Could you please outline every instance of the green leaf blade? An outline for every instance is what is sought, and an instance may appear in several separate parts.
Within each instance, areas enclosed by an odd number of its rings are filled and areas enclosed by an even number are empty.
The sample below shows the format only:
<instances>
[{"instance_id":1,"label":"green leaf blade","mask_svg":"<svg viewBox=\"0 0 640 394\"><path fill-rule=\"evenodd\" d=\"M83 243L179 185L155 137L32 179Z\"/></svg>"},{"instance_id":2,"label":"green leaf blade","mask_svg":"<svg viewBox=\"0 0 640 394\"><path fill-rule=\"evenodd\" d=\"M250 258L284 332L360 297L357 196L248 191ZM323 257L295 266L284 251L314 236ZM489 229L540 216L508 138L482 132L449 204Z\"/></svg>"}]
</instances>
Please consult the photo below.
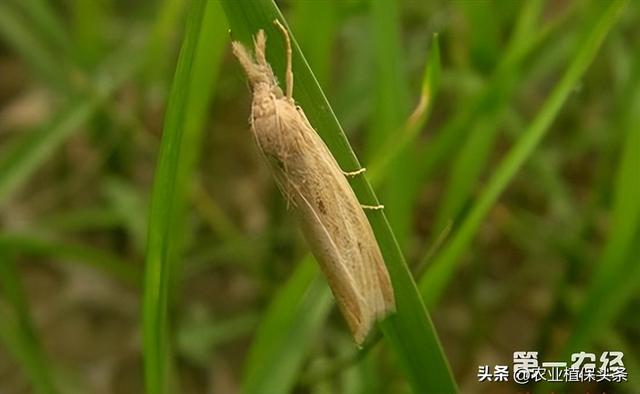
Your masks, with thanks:
<instances>
[{"instance_id":1,"label":"green leaf blade","mask_svg":"<svg viewBox=\"0 0 640 394\"><path fill-rule=\"evenodd\" d=\"M462 255L467 249L486 215L513 178L523 164L531 155L559 112L572 90L595 56L609 30L613 27L627 2L623 0L612 2L596 22L569 65L566 71L544 104L532 123L523 133L516 143L507 154L494 173L480 197L451 240L438 255L423 277L420 282L420 288L426 302L430 306L437 303L459 264Z\"/></svg>"},{"instance_id":2,"label":"green leaf blade","mask_svg":"<svg viewBox=\"0 0 640 394\"><path fill-rule=\"evenodd\" d=\"M218 3L204 0L195 0L191 6L186 31L175 74L166 114L160 151L155 175L150 207L144 282L143 307L143 336L145 389L147 393L167 393L175 390L171 369L171 356L168 309L172 290L177 281L178 268L183 246L184 212L188 190L187 183L191 177L200 142L205 111L213 90L213 82L216 75L224 41L224 24L219 17Z\"/></svg>"}]
</instances>

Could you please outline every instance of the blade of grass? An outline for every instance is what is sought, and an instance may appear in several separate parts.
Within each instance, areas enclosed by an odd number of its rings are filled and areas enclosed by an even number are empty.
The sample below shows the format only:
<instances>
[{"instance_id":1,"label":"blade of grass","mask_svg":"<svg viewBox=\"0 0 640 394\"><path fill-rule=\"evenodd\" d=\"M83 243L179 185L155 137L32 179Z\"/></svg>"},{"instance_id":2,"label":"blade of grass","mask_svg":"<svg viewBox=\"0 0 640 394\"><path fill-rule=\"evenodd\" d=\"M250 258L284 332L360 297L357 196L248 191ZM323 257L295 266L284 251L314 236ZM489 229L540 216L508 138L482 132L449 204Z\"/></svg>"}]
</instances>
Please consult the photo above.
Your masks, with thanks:
<instances>
[{"instance_id":1,"label":"blade of grass","mask_svg":"<svg viewBox=\"0 0 640 394\"><path fill-rule=\"evenodd\" d=\"M373 83L374 104L366 137L365 148L368 157L373 161L384 149L384 144L402 125L409 111L408 86L402 62L403 56L401 43L400 16L399 3L391 1L374 1L370 3L371 30L373 50L373 60L375 67ZM417 161L415 145L408 145L403 148L394 161L390 163L389 176L382 191L388 219L391 224L394 234L402 249L408 244L412 221L412 213L417 195Z\"/></svg>"},{"instance_id":2,"label":"blade of grass","mask_svg":"<svg viewBox=\"0 0 640 394\"><path fill-rule=\"evenodd\" d=\"M401 46L399 5L395 2L381 1L370 2L371 31L373 51L373 59L375 70L373 82L374 88L374 109L371 117L365 146L366 156L374 158L388 140L391 133L397 130L406 116L409 109L409 97L407 81L403 78L405 74L402 62L403 57Z\"/></svg>"},{"instance_id":3,"label":"blade of grass","mask_svg":"<svg viewBox=\"0 0 640 394\"><path fill-rule=\"evenodd\" d=\"M459 141L464 140L465 134L470 129L473 122L480 113L490 110L495 100L496 95L508 95L500 89L504 82L503 73L508 73L512 68L519 67L525 59L551 37L559 28L566 24L567 20L572 16L579 3L572 3L567 10L546 25L536 31L536 35L528 40L520 40L518 45L509 48L508 52L501 58L490 80L479 93L470 100L462 103L460 111L448 121L434 137L420 151L419 156L421 158L419 178L424 181L430 178L445 159L451 157L451 152L459 146Z\"/></svg>"},{"instance_id":4,"label":"blade of grass","mask_svg":"<svg viewBox=\"0 0 640 394\"><path fill-rule=\"evenodd\" d=\"M299 43L306 54L310 65L314 71L314 74L322 86L327 86L330 79L331 59L331 50L335 40L337 19L337 4L335 0L329 0L325 1L299 1L292 4L294 8L293 12L294 30Z\"/></svg>"},{"instance_id":5,"label":"blade of grass","mask_svg":"<svg viewBox=\"0 0 640 394\"><path fill-rule=\"evenodd\" d=\"M638 125L640 121L640 78L635 73L633 87L634 91L625 102L627 111L622 127L626 134L621 147L622 152L614 186L614 197L611 213L610 234L604 247L600 263L597 268L586 298L567 345L567 352L585 346L598 333L604 332L627 299L622 295L617 295L626 287L624 283L634 280L632 272L637 271L640 264L637 253L631 253L638 241L640 230L640 185L638 178L640 167L640 129ZM637 60L635 70L640 69L640 61ZM640 281L636 275L635 281Z\"/></svg>"},{"instance_id":6,"label":"blade of grass","mask_svg":"<svg viewBox=\"0 0 640 394\"><path fill-rule=\"evenodd\" d=\"M191 201L194 208L199 214L209 225L212 231L223 241L232 241L241 236L238 228L219 205L207 192L200 181L194 183L191 193Z\"/></svg>"},{"instance_id":7,"label":"blade of grass","mask_svg":"<svg viewBox=\"0 0 640 394\"><path fill-rule=\"evenodd\" d=\"M501 83L496 94L495 104L478 116L468 136L463 143L453 163L447 186L442 199L442 203L438 210L434 224L434 234L438 234L448 222L457 216L471 193L487 161L499 128L500 113L508 103L508 92L513 91L516 84L519 67L503 68ZM542 8L542 1L530 1L522 4L511 41L508 45L505 56L510 57L512 52L523 45L523 41L529 41L536 28L536 23Z\"/></svg>"},{"instance_id":8,"label":"blade of grass","mask_svg":"<svg viewBox=\"0 0 640 394\"><path fill-rule=\"evenodd\" d=\"M29 313L29 307L22 286L20 277L14 260L13 251L3 245L0 245L0 284L2 284L3 293L7 300L8 306L0 309L0 314L5 315L0 318L0 339L4 343L23 369L31 384L34 391L39 394L53 394L58 392L54 384L53 376L40 344Z\"/></svg>"},{"instance_id":9,"label":"blade of grass","mask_svg":"<svg viewBox=\"0 0 640 394\"><path fill-rule=\"evenodd\" d=\"M333 94L332 103L338 119L340 119L343 130L350 136L357 130L364 128L372 110L374 100L372 79L375 71L372 66L373 50L367 43L370 39L370 27L367 18L358 18L352 21L352 26L344 31L344 40L340 43L344 46L341 58L344 75L339 75L334 79L338 82L338 87Z\"/></svg>"},{"instance_id":10,"label":"blade of grass","mask_svg":"<svg viewBox=\"0 0 640 394\"><path fill-rule=\"evenodd\" d=\"M33 27L39 29L42 37L50 42L54 47L64 51L70 54L70 39L62 20L52 7L48 1L44 0L10 0L12 3L17 5L23 9L25 13L29 16L33 23Z\"/></svg>"},{"instance_id":11,"label":"blade of grass","mask_svg":"<svg viewBox=\"0 0 640 394\"><path fill-rule=\"evenodd\" d=\"M485 216L523 164L530 156L559 112L570 93L595 56L608 32L614 25L626 4L625 0L612 2L600 16L576 52L575 56L562 77L531 124L524 132L499 165L480 197L451 240L438 255L421 279L420 284L421 291L428 305L436 305L445 287L452 277L460 261L461 255L466 251Z\"/></svg>"},{"instance_id":12,"label":"blade of grass","mask_svg":"<svg viewBox=\"0 0 640 394\"><path fill-rule=\"evenodd\" d=\"M45 43L36 36L29 25L12 4L5 2L0 2L0 37L18 53L42 80L58 91L69 91L67 82L69 74L63 65L64 64Z\"/></svg>"},{"instance_id":13,"label":"blade of grass","mask_svg":"<svg viewBox=\"0 0 640 394\"><path fill-rule=\"evenodd\" d=\"M181 355L198 364L206 368L209 364L212 351L218 346L225 343L250 334L255 328L258 320L258 314L252 311L250 312L245 312L239 315L218 320L208 316L204 316L188 317L182 321L177 329L176 349Z\"/></svg>"},{"instance_id":14,"label":"blade of grass","mask_svg":"<svg viewBox=\"0 0 640 394\"><path fill-rule=\"evenodd\" d=\"M105 26L105 24L111 10L109 8L110 2L105 0L96 1L94 0L76 0L72 3L71 10L71 24L74 42L73 49L78 63L90 67L94 66L101 57L105 48L105 42L102 30Z\"/></svg>"},{"instance_id":15,"label":"blade of grass","mask_svg":"<svg viewBox=\"0 0 640 394\"><path fill-rule=\"evenodd\" d=\"M143 337L145 388L147 393L165 393L175 391L174 382L171 376L171 350L169 345L168 310L171 289L175 284L176 272L181 255L184 230L184 211L189 188L187 183L191 177L201 139L205 111L212 93L225 36L224 25L218 3L204 0L196 0L191 3L186 30L169 98L160 150L154 180L149 217L147 248L145 267L143 306Z\"/></svg>"},{"instance_id":16,"label":"blade of grass","mask_svg":"<svg viewBox=\"0 0 640 394\"><path fill-rule=\"evenodd\" d=\"M472 129L461 144L460 149L455 156L444 193L434 221L434 236L444 229L447 223L451 221L455 222L477 184L492 151L493 144L499 132L498 117L488 117L484 115L475 121Z\"/></svg>"},{"instance_id":17,"label":"blade of grass","mask_svg":"<svg viewBox=\"0 0 640 394\"><path fill-rule=\"evenodd\" d=\"M499 50L500 32L503 30L501 24L504 22L497 11L499 7L510 3L497 3L477 1L455 3L461 10L469 24L469 31L474 33L469 34L468 43L471 61L474 68L483 71L489 70L495 65L493 64L499 57ZM492 23L486 23L491 19Z\"/></svg>"},{"instance_id":18,"label":"blade of grass","mask_svg":"<svg viewBox=\"0 0 640 394\"><path fill-rule=\"evenodd\" d=\"M625 340L621 334L617 331L609 330L603 337L601 348L608 349L620 349L624 354L624 364L629 376L638 376L640 373L640 360L638 360L637 345L630 340ZM628 387L628 392L640 392L640 381L637 379L631 379L623 384Z\"/></svg>"},{"instance_id":19,"label":"blade of grass","mask_svg":"<svg viewBox=\"0 0 640 394\"><path fill-rule=\"evenodd\" d=\"M168 303L171 272L178 259L178 249L175 240L178 235L173 232L174 227L181 215L184 202L184 185L178 184L180 171L178 171L183 142L187 137L182 134L188 106L188 96L191 85L189 80L192 70L206 3L202 1L193 1L188 18L186 31L169 99L158 162L154 180L149 217L147 249L145 265L143 306L143 347L145 392L150 394L174 392L174 383L171 378L168 318Z\"/></svg>"},{"instance_id":20,"label":"blade of grass","mask_svg":"<svg viewBox=\"0 0 640 394\"><path fill-rule=\"evenodd\" d=\"M253 393L286 393L291 392L302 364L303 358L312 344L309 338L316 338L322 324L326 319L332 307L332 296L328 287L318 274L317 262L309 256L301 263L292 276L276 295L268 308L257 332L248 356L242 382L242 392L246 394Z\"/></svg>"},{"instance_id":21,"label":"blade of grass","mask_svg":"<svg viewBox=\"0 0 640 394\"><path fill-rule=\"evenodd\" d=\"M634 243L623 260L624 268L613 273L602 281L602 286L594 289L587 300L582 306L581 310L572 332L561 353L560 359L568 359L572 352L582 350L593 341L606 337L608 327L621 312L628 301L636 297L640 288L640 237L640 231L635 238ZM562 383L545 382L537 387L536 392L541 393L553 390L560 391ZM597 296L601 297L594 301Z\"/></svg>"},{"instance_id":22,"label":"blade of grass","mask_svg":"<svg viewBox=\"0 0 640 394\"><path fill-rule=\"evenodd\" d=\"M119 216L119 210L113 208L103 207L89 207L80 209L77 208L48 215L41 218L36 225L45 232L53 232L54 230L59 233L72 232L78 232L88 230L106 229L115 228L124 224Z\"/></svg>"},{"instance_id":23,"label":"blade of grass","mask_svg":"<svg viewBox=\"0 0 640 394\"><path fill-rule=\"evenodd\" d=\"M144 254L146 238L146 217L145 213L148 212L147 201L146 196L142 196L131 183L122 179L112 178L105 182L104 190L105 196L112 208L112 211L119 219L137 251Z\"/></svg>"},{"instance_id":24,"label":"blade of grass","mask_svg":"<svg viewBox=\"0 0 640 394\"><path fill-rule=\"evenodd\" d=\"M14 251L34 256L45 256L60 259L77 261L94 267L102 271L107 273L117 279L134 286L140 286L141 272L138 267L116 256L98 249L87 246L67 243L58 240L54 240L31 234L0 234L0 248L9 248Z\"/></svg>"},{"instance_id":25,"label":"blade of grass","mask_svg":"<svg viewBox=\"0 0 640 394\"><path fill-rule=\"evenodd\" d=\"M184 8L184 0L164 0L162 3L151 32L146 55L146 67L145 78L150 82L163 81L168 73L169 66L166 54L171 52L172 34L176 29L183 14Z\"/></svg>"},{"instance_id":26,"label":"blade of grass","mask_svg":"<svg viewBox=\"0 0 640 394\"><path fill-rule=\"evenodd\" d=\"M58 119L54 120L51 125L45 126L34 132L28 133L9 147L0 160L0 206L4 205L7 201L29 178L44 162L56 152L58 147L80 128L91 117L98 105L97 100L87 101L82 100L69 106L68 110L62 112Z\"/></svg>"},{"instance_id":27,"label":"blade of grass","mask_svg":"<svg viewBox=\"0 0 640 394\"><path fill-rule=\"evenodd\" d=\"M232 265L236 264L240 266L246 265L249 266L254 262L258 260L264 255L269 243L267 237L263 236L249 236L226 240L223 242L213 245L205 245L198 248L194 248L186 257L185 265L182 273L184 278L196 277L202 273L214 267L222 265Z\"/></svg>"},{"instance_id":28,"label":"blade of grass","mask_svg":"<svg viewBox=\"0 0 640 394\"><path fill-rule=\"evenodd\" d=\"M209 105L215 91L216 83L219 75L220 67L228 40L228 30L225 18L219 2L208 1L204 13L200 36L195 52L193 66L189 80L190 85L188 100L187 112L188 116L184 119L184 140L182 144L181 158L182 162L178 167L178 180L186 189L187 195L192 195L192 185L199 182L194 170L195 164L200 156L199 146L200 148ZM173 230L182 233L181 229L177 228ZM188 179L191 185L186 185ZM183 224L180 220L177 224ZM183 266L179 266L180 272ZM181 273L176 276L181 277Z\"/></svg>"},{"instance_id":29,"label":"blade of grass","mask_svg":"<svg viewBox=\"0 0 640 394\"><path fill-rule=\"evenodd\" d=\"M444 393L455 392L456 388L435 331L384 214L380 211L367 213L379 243L391 276L396 295L397 312L381 324L384 333L402 366L408 380L416 392L437 392ZM292 36L293 50L293 67L295 78L294 96L304 109L310 121L345 171L353 171L359 169L359 164L324 95ZM231 0L223 0L222 3L230 25L234 39L240 40L249 45L252 36L259 29L264 29L268 38L267 57L279 76L283 76L284 66L284 45L280 34L273 25L273 19L284 20L276 5L272 1L264 0L248 2L238 2ZM365 177L359 177L351 182L357 196L363 204L377 204L377 199Z\"/></svg>"},{"instance_id":30,"label":"blade of grass","mask_svg":"<svg viewBox=\"0 0 640 394\"><path fill-rule=\"evenodd\" d=\"M388 168L395 158L399 156L407 146L413 143L426 123L438 91L441 71L440 54L438 34L434 33L428 58L425 66L418 103L398 133L389 136L386 142L372 161L368 169L368 173L371 183L375 186L381 183L389 173Z\"/></svg>"},{"instance_id":31,"label":"blade of grass","mask_svg":"<svg viewBox=\"0 0 640 394\"><path fill-rule=\"evenodd\" d=\"M136 70L137 63L130 60L132 51L136 51L135 47L126 47L122 52L105 62L111 70L116 69L115 74L107 76L100 73L94 78L94 85L90 95L77 97L71 101L65 109L49 124L19 138L5 150L0 158L0 208L4 205L42 164L53 155L66 140L80 129L92 116L115 92Z\"/></svg>"}]
</instances>

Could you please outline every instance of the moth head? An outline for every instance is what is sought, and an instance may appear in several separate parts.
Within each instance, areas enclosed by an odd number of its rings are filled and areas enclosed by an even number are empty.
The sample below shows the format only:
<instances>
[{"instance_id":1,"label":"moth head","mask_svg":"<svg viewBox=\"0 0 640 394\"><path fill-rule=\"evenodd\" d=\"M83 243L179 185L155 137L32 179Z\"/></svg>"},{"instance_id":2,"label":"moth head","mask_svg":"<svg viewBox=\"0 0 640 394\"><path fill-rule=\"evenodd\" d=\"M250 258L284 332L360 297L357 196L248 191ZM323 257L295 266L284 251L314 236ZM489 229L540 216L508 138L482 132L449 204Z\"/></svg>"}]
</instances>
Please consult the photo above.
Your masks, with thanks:
<instances>
[{"instance_id":1,"label":"moth head","mask_svg":"<svg viewBox=\"0 0 640 394\"><path fill-rule=\"evenodd\" d=\"M247 74L249 82L253 91L266 89L280 97L283 95L282 91L279 87L274 73L265 56L266 41L266 37L263 30L259 30L257 34L254 38L254 49L255 55L252 55L248 49L242 44L236 41L232 42L232 49L234 54Z\"/></svg>"}]
</instances>

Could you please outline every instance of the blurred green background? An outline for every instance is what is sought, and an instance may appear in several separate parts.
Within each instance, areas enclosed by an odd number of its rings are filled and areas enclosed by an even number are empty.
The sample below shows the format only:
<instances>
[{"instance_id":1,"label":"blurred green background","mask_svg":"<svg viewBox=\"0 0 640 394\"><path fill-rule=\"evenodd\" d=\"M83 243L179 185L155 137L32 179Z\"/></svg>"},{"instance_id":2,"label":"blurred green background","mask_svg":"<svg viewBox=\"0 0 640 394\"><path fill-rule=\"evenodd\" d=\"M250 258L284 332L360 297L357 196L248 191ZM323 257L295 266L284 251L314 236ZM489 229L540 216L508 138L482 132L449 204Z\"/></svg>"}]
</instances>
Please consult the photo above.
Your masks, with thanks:
<instances>
[{"instance_id":1,"label":"blurred green background","mask_svg":"<svg viewBox=\"0 0 640 394\"><path fill-rule=\"evenodd\" d=\"M279 8L375 190L433 322L458 388L465 393L506 393L547 388L477 381L478 365L511 365L514 351L537 351L541 361L567 361L571 351L623 351L630 382L570 384L570 392L640 393L640 8L636 1L575 1L271 0L1 0L0 5L0 393L348 393L402 393L437 387L448 393L446 364L421 364L431 356L413 356L376 332L362 351L355 347L286 205L259 154L248 127L250 92L242 71L230 52L230 39L247 40ZM303 62L296 56L294 94L344 169L355 163L337 134L321 126L333 115L324 104L309 109L306 93L321 94ZM270 60L280 75L283 63L280 37L268 33ZM404 342L439 352L428 334ZM425 317L416 291L395 288L411 299ZM371 220L380 242L385 226L380 216ZM361 199L367 195L365 184L353 186Z\"/></svg>"}]
</instances>

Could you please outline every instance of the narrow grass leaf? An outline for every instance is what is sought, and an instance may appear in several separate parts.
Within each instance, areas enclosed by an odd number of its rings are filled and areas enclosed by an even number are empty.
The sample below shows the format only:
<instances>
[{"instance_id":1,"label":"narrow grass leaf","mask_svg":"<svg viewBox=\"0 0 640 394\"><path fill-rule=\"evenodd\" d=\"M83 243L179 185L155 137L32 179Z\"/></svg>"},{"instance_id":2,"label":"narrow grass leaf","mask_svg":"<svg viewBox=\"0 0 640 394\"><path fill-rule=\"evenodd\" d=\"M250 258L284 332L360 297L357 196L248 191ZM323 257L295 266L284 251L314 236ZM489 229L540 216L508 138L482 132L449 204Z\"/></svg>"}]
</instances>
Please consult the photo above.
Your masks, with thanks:
<instances>
[{"instance_id":1,"label":"narrow grass leaf","mask_svg":"<svg viewBox=\"0 0 640 394\"><path fill-rule=\"evenodd\" d=\"M374 108L371 115L370 124L368 129L365 149L367 157L374 158L388 140L390 135L400 128L409 111L409 91L402 62L403 56L400 23L399 6L397 2L375 1L370 3L371 30L373 53L373 59L375 70L372 82L374 89Z\"/></svg>"},{"instance_id":2,"label":"narrow grass leaf","mask_svg":"<svg viewBox=\"0 0 640 394\"><path fill-rule=\"evenodd\" d=\"M242 392L246 394L257 393L288 393L292 391L301 367L303 359L312 344L311 339L316 338L333 305L331 292L320 276L317 264L309 255L297 268L292 276L276 295L266 311L250 350L242 381Z\"/></svg>"},{"instance_id":3,"label":"narrow grass leaf","mask_svg":"<svg viewBox=\"0 0 640 394\"><path fill-rule=\"evenodd\" d=\"M437 94L440 82L441 66L439 43L438 34L434 33L429 53L425 67L421 87L420 94L417 105L400 130L396 133L390 135L387 141L372 161L367 170L369 178L373 185L377 186L382 182L389 173L389 166L399 155L408 146L416 140L427 121Z\"/></svg>"},{"instance_id":4,"label":"narrow grass leaf","mask_svg":"<svg viewBox=\"0 0 640 394\"><path fill-rule=\"evenodd\" d=\"M111 10L109 1L82 0L75 0L70 8L71 12L71 30L73 34L72 38L74 42L73 49L75 57L78 63L86 67L93 67L103 55L106 45L105 38L102 29L105 28Z\"/></svg>"},{"instance_id":5,"label":"narrow grass leaf","mask_svg":"<svg viewBox=\"0 0 640 394\"><path fill-rule=\"evenodd\" d=\"M4 343L23 369L30 382L35 393L40 394L53 394L58 392L55 386L50 366L42 350L40 342L31 320L28 303L26 299L19 274L14 259L14 251L0 244L0 283L8 305L0 309L0 339ZM4 306L0 302L0 307Z\"/></svg>"},{"instance_id":6,"label":"narrow grass leaf","mask_svg":"<svg viewBox=\"0 0 640 394\"><path fill-rule=\"evenodd\" d=\"M530 22L525 18L531 18L540 5L540 1L526 2L527 9L514 34L513 42L519 44L508 47L506 54L501 57L488 83L471 99L460 104L461 109L457 112L425 146L421 148L419 155L421 157L419 177L423 182L430 178L447 158L451 157L453 151L460 146L459 142L464 140L466 134L479 114L492 110L493 103L499 103L499 96L508 97L512 92L504 90L505 75L509 75L513 69L521 67L523 61L559 30L573 14L574 7L569 7L570 9L535 31L535 35L526 39L517 39L520 35L519 31ZM558 56L553 60L557 61Z\"/></svg>"},{"instance_id":7,"label":"narrow grass leaf","mask_svg":"<svg viewBox=\"0 0 640 394\"><path fill-rule=\"evenodd\" d=\"M109 75L104 75L99 72L94 76L91 94L74 97L64 109L48 124L18 138L2 152L0 159L0 207L4 206L10 198L14 196L34 172L56 153L62 144L78 131L90 120L92 116L136 70L139 62L130 60L132 52L136 50L135 45L126 45L123 50L104 62L115 72Z\"/></svg>"},{"instance_id":8,"label":"narrow grass leaf","mask_svg":"<svg viewBox=\"0 0 640 394\"><path fill-rule=\"evenodd\" d=\"M46 232L51 232L55 231L60 233L71 232L78 232L88 230L98 230L114 228L124 224L119 216L119 210L108 207L87 207L89 208L71 209L45 216L38 220L36 225Z\"/></svg>"},{"instance_id":9,"label":"narrow grass leaf","mask_svg":"<svg viewBox=\"0 0 640 394\"><path fill-rule=\"evenodd\" d=\"M184 40L181 49L166 112L162 140L155 175L150 207L144 281L143 314L144 379L146 392L154 394L171 392L176 389L171 370L171 350L169 345L168 308L171 288L175 285L176 273L181 255L184 227L184 212L188 187L200 145L204 114L213 90L213 82L220 56L223 41L224 23L221 23L218 3L204 0L196 0L191 3Z\"/></svg>"},{"instance_id":10,"label":"narrow grass leaf","mask_svg":"<svg viewBox=\"0 0 640 394\"><path fill-rule=\"evenodd\" d=\"M51 124L24 135L7 148L0 159L0 207L4 205L45 161L52 156L65 141L85 124L97 108L97 99L87 101L79 101L70 105L68 109L60 114Z\"/></svg>"},{"instance_id":11,"label":"narrow grass leaf","mask_svg":"<svg viewBox=\"0 0 640 394\"><path fill-rule=\"evenodd\" d=\"M421 280L420 289L428 305L436 305L444 289L451 279L460 261L460 257L468 248L487 213L516 174L522 165L531 155L555 118L569 95L595 56L609 30L613 27L627 2L623 0L612 2L600 16L578 49L575 56L562 77L531 124L524 132L499 165L483 192L451 240L438 255Z\"/></svg>"},{"instance_id":12,"label":"narrow grass leaf","mask_svg":"<svg viewBox=\"0 0 640 394\"><path fill-rule=\"evenodd\" d=\"M437 211L433 234L439 234L447 225L450 221L455 219L469 197L485 166L497 135L500 119L499 114L507 105L508 93L514 90L519 68L517 63L500 62L496 73L500 74L500 80L495 97L495 103L477 117L454 160L446 189L443 196L441 205ZM508 45L504 58L511 59L514 53L535 35L536 22L542 9L542 2L538 0L527 2L521 5L520 11L511 40Z\"/></svg>"},{"instance_id":13,"label":"narrow grass leaf","mask_svg":"<svg viewBox=\"0 0 640 394\"><path fill-rule=\"evenodd\" d=\"M0 248L10 249L16 252L33 256L43 256L68 261L72 261L88 265L108 274L121 281L136 287L140 285L141 275L141 271L139 267L117 256L89 246L73 244L32 234L16 234L4 233L0 235Z\"/></svg>"},{"instance_id":14,"label":"narrow grass leaf","mask_svg":"<svg viewBox=\"0 0 640 394\"><path fill-rule=\"evenodd\" d=\"M489 2L475 1L467 1L463 2L455 3L460 8L469 24L469 28L473 33L468 35L470 57L474 68L483 71L490 69L494 66L494 62L499 58L499 54L500 32L504 30L502 24L505 23L498 10L501 5L503 8L506 3L498 4Z\"/></svg>"},{"instance_id":15,"label":"narrow grass leaf","mask_svg":"<svg viewBox=\"0 0 640 394\"><path fill-rule=\"evenodd\" d=\"M179 24L185 7L185 0L164 0L159 7L159 11L152 28L147 48L145 70L146 68L145 77L148 82L152 82L163 81L168 73L169 65L169 58L165 55L171 52L173 41L172 36Z\"/></svg>"},{"instance_id":16,"label":"narrow grass leaf","mask_svg":"<svg viewBox=\"0 0 640 394\"><path fill-rule=\"evenodd\" d=\"M325 1L300 1L292 3L293 9L293 29L300 45L321 86L326 86L330 80L330 74L332 62L332 48L336 37L338 17L337 12L338 4L336 0L327 0Z\"/></svg>"},{"instance_id":17,"label":"narrow grass leaf","mask_svg":"<svg viewBox=\"0 0 640 394\"><path fill-rule=\"evenodd\" d=\"M11 3L2 1L0 4L0 37L12 48L16 51L43 81L59 91L68 91L68 70L62 66L63 62L59 59L48 45L33 32L30 25Z\"/></svg>"},{"instance_id":18,"label":"narrow grass leaf","mask_svg":"<svg viewBox=\"0 0 640 394\"><path fill-rule=\"evenodd\" d=\"M69 54L71 50L70 39L68 32L65 28L64 22L51 6L51 3L46 0L9 0L22 8L29 17L33 23L33 27L39 29L42 37L50 42L53 47L64 51Z\"/></svg>"},{"instance_id":19,"label":"narrow grass leaf","mask_svg":"<svg viewBox=\"0 0 640 394\"><path fill-rule=\"evenodd\" d=\"M373 86L374 103L365 144L365 149L368 159L374 160L384 148L384 144L402 128L409 111L409 91L402 59L404 59L402 46L399 3L391 1L372 1L370 5L371 30L373 50L373 60L375 67ZM389 174L382 192L386 213L396 238L403 249L408 243L413 219L412 213L417 195L417 152L415 146L407 144L390 164Z\"/></svg>"},{"instance_id":20,"label":"narrow grass leaf","mask_svg":"<svg viewBox=\"0 0 640 394\"><path fill-rule=\"evenodd\" d=\"M626 131L621 148L622 153L614 184L614 197L611 212L611 229L591 285L567 346L567 352L587 344L598 332L603 332L616 316L637 287L632 283L640 283L640 261L637 248L640 239L640 185L638 178L640 167L640 129L638 125L640 121L640 79L637 75L633 77L635 83L627 105L622 128ZM635 71L640 69L640 61L636 61Z\"/></svg>"},{"instance_id":21,"label":"narrow grass leaf","mask_svg":"<svg viewBox=\"0 0 640 394\"><path fill-rule=\"evenodd\" d=\"M131 183L119 178L112 178L105 181L104 192L109 204L112 208L111 212L117 217L127 233L137 252L144 253L144 249L146 240L146 213L149 209L146 205L147 200Z\"/></svg>"},{"instance_id":22,"label":"narrow grass leaf","mask_svg":"<svg viewBox=\"0 0 640 394\"><path fill-rule=\"evenodd\" d=\"M177 330L176 347L180 355L185 357L201 366L206 368L209 364L212 353L218 346L228 342L248 335L255 330L258 320L258 314L255 312L244 312L238 316L228 317L221 319L216 319L209 317L187 317L180 324Z\"/></svg>"}]
</instances>

